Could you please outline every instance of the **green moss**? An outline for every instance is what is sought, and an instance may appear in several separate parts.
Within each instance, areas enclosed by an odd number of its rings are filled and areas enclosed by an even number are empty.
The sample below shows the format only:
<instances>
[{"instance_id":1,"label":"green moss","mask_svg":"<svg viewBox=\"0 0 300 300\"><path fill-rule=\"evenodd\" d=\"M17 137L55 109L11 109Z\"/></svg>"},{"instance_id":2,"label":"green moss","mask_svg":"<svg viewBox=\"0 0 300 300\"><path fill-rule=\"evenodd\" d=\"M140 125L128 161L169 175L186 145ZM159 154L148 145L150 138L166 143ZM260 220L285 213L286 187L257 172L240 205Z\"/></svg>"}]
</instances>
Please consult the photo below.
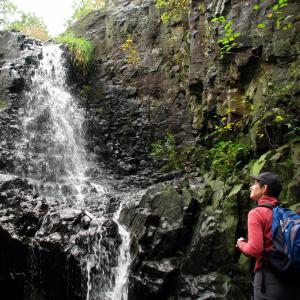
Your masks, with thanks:
<instances>
[{"instance_id":1,"label":"green moss","mask_svg":"<svg viewBox=\"0 0 300 300\"><path fill-rule=\"evenodd\" d=\"M68 31L56 38L56 42L64 44L68 50L69 51L73 54L73 62L76 68L85 75L86 74L93 59L94 55L94 47L92 43L81 37L76 37L73 32L69 31Z\"/></svg>"},{"instance_id":2,"label":"green moss","mask_svg":"<svg viewBox=\"0 0 300 300\"><path fill-rule=\"evenodd\" d=\"M7 102L4 100L0 99L0 110L1 110L7 107Z\"/></svg>"},{"instance_id":3,"label":"green moss","mask_svg":"<svg viewBox=\"0 0 300 300\"><path fill-rule=\"evenodd\" d=\"M80 92L80 96L84 97L88 97L92 89L90 85L84 85L81 90Z\"/></svg>"}]
</instances>

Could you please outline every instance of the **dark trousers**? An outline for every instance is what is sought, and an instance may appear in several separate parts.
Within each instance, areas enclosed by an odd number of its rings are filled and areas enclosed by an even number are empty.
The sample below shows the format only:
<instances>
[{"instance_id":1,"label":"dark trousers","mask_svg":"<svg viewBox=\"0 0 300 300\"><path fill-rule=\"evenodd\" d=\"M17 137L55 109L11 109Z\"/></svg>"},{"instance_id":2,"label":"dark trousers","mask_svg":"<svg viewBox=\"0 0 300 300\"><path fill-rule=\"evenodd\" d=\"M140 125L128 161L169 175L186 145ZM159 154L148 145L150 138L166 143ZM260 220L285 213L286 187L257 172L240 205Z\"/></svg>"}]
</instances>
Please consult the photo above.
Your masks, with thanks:
<instances>
[{"instance_id":1,"label":"dark trousers","mask_svg":"<svg viewBox=\"0 0 300 300\"><path fill-rule=\"evenodd\" d=\"M287 278L280 277L267 269L260 269L255 273L253 287L254 285L254 300L300 300L300 278L291 278L291 280ZM263 279L265 286L265 292L262 291Z\"/></svg>"}]
</instances>

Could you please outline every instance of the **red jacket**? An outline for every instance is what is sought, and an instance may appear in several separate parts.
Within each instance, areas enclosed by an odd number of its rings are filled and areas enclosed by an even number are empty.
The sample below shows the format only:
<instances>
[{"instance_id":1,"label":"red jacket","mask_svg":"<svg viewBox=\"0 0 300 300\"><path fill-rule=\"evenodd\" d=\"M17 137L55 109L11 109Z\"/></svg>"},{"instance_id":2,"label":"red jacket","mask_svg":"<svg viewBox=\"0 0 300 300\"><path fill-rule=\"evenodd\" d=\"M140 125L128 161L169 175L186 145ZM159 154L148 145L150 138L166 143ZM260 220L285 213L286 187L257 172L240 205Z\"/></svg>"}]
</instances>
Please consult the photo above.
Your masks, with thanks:
<instances>
[{"instance_id":1,"label":"red jacket","mask_svg":"<svg viewBox=\"0 0 300 300\"><path fill-rule=\"evenodd\" d=\"M239 248L244 254L255 257L256 261L255 265L254 272L262 267L262 254L264 250L268 251L273 249L272 236L272 209L265 207L256 207L249 212L248 217L248 241L239 241ZM278 204L278 200L275 198L267 196L263 196L258 202L258 206L267 203L274 205Z\"/></svg>"}]
</instances>

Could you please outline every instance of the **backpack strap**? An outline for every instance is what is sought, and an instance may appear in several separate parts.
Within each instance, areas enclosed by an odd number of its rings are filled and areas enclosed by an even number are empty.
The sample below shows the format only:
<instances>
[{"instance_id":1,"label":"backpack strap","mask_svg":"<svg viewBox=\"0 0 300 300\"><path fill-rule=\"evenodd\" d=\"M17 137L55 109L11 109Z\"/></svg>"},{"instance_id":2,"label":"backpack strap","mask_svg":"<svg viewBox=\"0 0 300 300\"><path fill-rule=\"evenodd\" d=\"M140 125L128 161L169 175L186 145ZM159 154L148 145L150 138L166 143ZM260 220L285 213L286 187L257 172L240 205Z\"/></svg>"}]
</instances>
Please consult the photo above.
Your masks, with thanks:
<instances>
[{"instance_id":1,"label":"backpack strap","mask_svg":"<svg viewBox=\"0 0 300 300\"><path fill-rule=\"evenodd\" d=\"M255 207L266 207L272 209L278 205L273 205L270 203L266 203L264 204L258 205Z\"/></svg>"}]
</instances>

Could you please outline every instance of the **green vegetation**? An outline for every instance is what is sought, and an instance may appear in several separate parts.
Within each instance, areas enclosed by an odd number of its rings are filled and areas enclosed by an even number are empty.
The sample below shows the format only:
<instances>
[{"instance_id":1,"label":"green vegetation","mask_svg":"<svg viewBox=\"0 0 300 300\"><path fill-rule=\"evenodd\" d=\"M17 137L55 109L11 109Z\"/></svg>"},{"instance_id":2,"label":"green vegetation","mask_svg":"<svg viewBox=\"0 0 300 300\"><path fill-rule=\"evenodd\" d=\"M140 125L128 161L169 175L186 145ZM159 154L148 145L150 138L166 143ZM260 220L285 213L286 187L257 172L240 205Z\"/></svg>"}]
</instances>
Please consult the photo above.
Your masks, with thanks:
<instances>
[{"instance_id":1,"label":"green vegetation","mask_svg":"<svg viewBox=\"0 0 300 300\"><path fill-rule=\"evenodd\" d=\"M236 41L236 38L240 36L240 32L235 32L232 28L233 23L230 19L229 21L223 16L219 16L221 17L215 17L210 21L212 22L216 22L222 25L223 36L216 42L220 45L219 54L220 58L223 59L225 55L230 54L233 48L238 45Z\"/></svg>"},{"instance_id":2,"label":"green vegetation","mask_svg":"<svg viewBox=\"0 0 300 300\"><path fill-rule=\"evenodd\" d=\"M7 102L1 99L0 100L0 110L6 108L7 106Z\"/></svg>"},{"instance_id":3,"label":"green vegetation","mask_svg":"<svg viewBox=\"0 0 300 300\"><path fill-rule=\"evenodd\" d=\"M81 90L80 92L80 96L85 97L87 97L90 93L92 89L90 85L83 85Z\"/></svg>"},{"instance_id":4,"label":"green vegetation","mask_svg":"<svg viewBox=\"0 0 300 300\"><path fill-rule=\"evenodd\" d=\"M160 158L164 160L163 167L162 165L161 171L165 172L169 172L175 170L182 170L182 164L180 160L180 156L176 148L175 139L173 135L169 132L168 132L164 141L158 141L152 144L152 151L150 155L154 157Z\"/></svg>"},{"instance_id":5,"label":"green vegetation","mask_svg":"<svg viewBox=\"0 0 300 300\"><path fill-rule=\"evenodd\" d=\"M9 19L10 19L14 16L15 12L16 14L17 6L11 2L7 0L3 0L1 1L0 2L0 26L4 28L9 24Z\"/></svg>"},{"instance_id":6,"label":"green vegetation","mask_svg":"<svg viewBox=\"0 0 300 300\"><path fill-rule=\"evenodd\" d=\"M73 32L69 31L68 31L56 38L56 41L65 45L67 49L67 50L71 52L73 56L73 63L76 68L84 75L88 74L87 73L93 58L94 51L94 47L92 43L81 37L76 37Z\"/></svg>"},{"instance_id":7,"label":"green vegetation","mask_svg":"<svg viewBox=\"0 0 300 300\"><path fill-rule=\"evenodd\" d=\"M126 53L127 63L130 65L135 67L139 65L141 59L139 56L139 55L138 51L134 45L133 40L133 38L131 34L128 34L127 37L126 41L121 45L122 50Z\"/></svg>"},{"instance_id":8,"label":"green vegetation","mask_svg":"<svg viewBox=\"0 0 300 300\"><path fill-rule=\"evenodd\" d=\"M229 131L232 131L235 125L233 122L228 122L229 117L230 116L228 115L235 111L232 109L228 109L224 112L226 112L226 116L222 117L219 125L215 125L214 127L217 131L219 133L225 133Z\"/></svg>"},{"instance_id":9,"label":"green vegetation","mask_svg":"<svg viewBox=\"0 0 300 300\"><path fill-rule=\"evenodd\" d=\"M249 150L248 146L239 143L235 143L231 141L220 141L211 148L208 152L209 156L211 160L211 170L222 177L225 177L231 174L242 162L248 154Z\"/></svg>"},{"instance_id":10,"label":"green vegetation","mask_svg":"<svg viewBox=\"0 0 300 300\"><path fill-rule=\"evenodd\" d=\"M289 21L291 16L282 16L282 9L288 5L288 0L277 0L275 4L273 5L271 9L267 14L268 19L272 19L275 18L276 28L276 29L280 30L281 29L285 31L289 30L293 27L292 23ZM258 4L254 5L253 9L258 11L261 7L262 0L260 0ZM256 26L260 29L262 29L266 28L266 23L261 23Z\"/></svg>"},{"instance_id":11,"label":"green vegetation","mask_svg":"<svg viewBox=\"0 0 300 300\"><path fill-rule=\"evenodd\" d=\"M72 16L67 20L68 27L74 23L88 14L93 11L101 8L106 4L106 0L73 0L73 12Z\"/></svg>"},{"instance_id":12,"label":"green vegetation","mask_svg":"<svg viewBox=\"0 0 300 300\"><path fill-rule=\"evenodd\" d=\"M161 21L162 19L163 23L167 23L173 21L177 21L181 19L182 17L187 16L188 9L188 5L190 2L190 0L155 0L157 8L164 10L164 12L161 16Z\"/></svg>"},{"instance_id":13,"label":"green vegetation","mask_svg":"<svg viewBox=\"0 0 300 300\"><path fill-rule=\"evenodd\" d=\"M0 2L0 16L1 14L0 23L1 27L5 29L14 29L19 31L31 37L39 39L43 41L47 40L49 37L47 29L45 24L43 20L34 14L30 13L26 13L17 10L17 6L9 1L5 0Z\"/></svg>"},{"instance_id":14,"label":"green vegetation","mask_svg":"<svg viewBox=\"0 0 300 300\"><path fill-rule=\"evenodd\" d=\"M17 21L11 23L6 26L6 29L14 29L20 31L25 34L43 41L47 40L49 37L47 29L45 24L43 20L35 15L36 14L26 13L22 13L20 17Z\"/></svg>"},{"instance_id":15,"label":"green vegetation","mask_svg":"<svg viewBox=\"0 0 300 300\"><path fill-rule=\"evenodd\" d=\"M261 108L257 111L253 112L254 113L256 118L257 118L256 125L256 134L259 139L267 138L268 143L272 146L274 146L275 140L275 138L271 139L268 132L276 130L277 131L284 125L288 125L285 123L289 120L285 117L285 112L278 108L274 108L267 111L263 108ZM292 127L292 125L291 125L287 127ZM291 120L288 121L291 122ZM269 128L269 130L266 129Z\"/></svg>"},{"instance_id":16,"label":"green vegetation","mask_svg":"<svg viewBox=\"0 0 300 300\"><path fill-rule=\"evenodd\" d=\"M219 54L220 58L222 59L227 55L231 53L233 48L237 46L236 38L240 37L240 32L235 32L232 27L234 23L230 20L226 20L225 16L221 16L215 17L210 22L216 22L221 24L221 32L223 32L221 38L216 42L220 45ZM271 11L267 13L267 19L275 19L276 29L278 30L282 29L284 31L290 30L293 26L291 20L292 16L288 15L289 16L282 16L283 12L282 9L288 5L288 0L276 0L276 3L272 6ZM257 11L261 8L261 4L265 1L259 0L260 1L253 6L253 10ZM267 28L266 22L257 24L257 28L262 30Z\"/></svg>"},{"instance_id":17,"label":"green vegetation","mask_svg":"<svg viewBox=\"0 0 300 300\"><path fill-rule=\"evenodd\" d=\"M248 162L249 154L249 146L231 141L221 141L215 144L212 148L208 150L205 148L200 146L188 145L181 147L176 146L175 139L173 135L169 131L163 141L158 141L152 144L152 149L151 156L161 159L163 160L161 171L166 172L175 171L195 171L203 173L210 171L214 171L217 176L224 178L230 175L236 168L243 167Z\"/></svg>"}]
</instances>

